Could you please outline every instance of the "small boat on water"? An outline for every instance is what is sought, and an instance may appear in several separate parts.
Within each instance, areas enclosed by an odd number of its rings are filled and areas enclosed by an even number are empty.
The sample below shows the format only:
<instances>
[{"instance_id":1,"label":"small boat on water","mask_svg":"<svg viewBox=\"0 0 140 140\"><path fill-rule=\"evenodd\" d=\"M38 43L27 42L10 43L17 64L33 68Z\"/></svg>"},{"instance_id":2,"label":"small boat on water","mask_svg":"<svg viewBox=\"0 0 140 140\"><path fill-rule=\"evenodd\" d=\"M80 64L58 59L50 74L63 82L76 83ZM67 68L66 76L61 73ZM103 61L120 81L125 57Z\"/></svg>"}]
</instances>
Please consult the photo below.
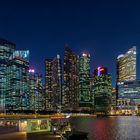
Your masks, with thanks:
<instances>
[{"instance_id":1,"label":"small boat on water","mask_svg":"<svg viewBox=\"0 0 140 140\"><path fill-rule=\"evenodd\" d=\"M89 133L80 131L76 131L74 132L69 132L64 135L62 136L64 136L66 140L76 140L74 139L81 140L88 140L88 134Z\"/></svg>"}]
</instances>

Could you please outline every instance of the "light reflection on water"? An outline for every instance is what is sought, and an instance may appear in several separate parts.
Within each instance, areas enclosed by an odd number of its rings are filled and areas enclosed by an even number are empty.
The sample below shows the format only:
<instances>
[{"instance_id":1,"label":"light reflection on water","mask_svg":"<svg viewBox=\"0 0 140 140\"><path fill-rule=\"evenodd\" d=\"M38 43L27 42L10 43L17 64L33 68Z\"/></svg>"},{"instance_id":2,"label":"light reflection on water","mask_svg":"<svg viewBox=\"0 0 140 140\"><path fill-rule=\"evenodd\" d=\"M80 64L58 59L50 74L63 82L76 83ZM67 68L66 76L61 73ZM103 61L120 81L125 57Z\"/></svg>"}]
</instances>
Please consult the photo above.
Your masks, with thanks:
<instances>
[{"instance_id":1,"label":"light reflection on water","mask_svg":"<svg viewBox=\"0 0 140 140\"><path fill-rule=\"evenodd\" d=\"M113 117L95 118L72 118L71 120L73 128L76 130L87 132L89 133L89 139L92 140L140 140L140 117L127 116L124 116L120 117Z\"/></svg>"},{"instance_id":2,"label":"light reflection on water","mask_svg":"<svg viewBox=\"0 0 140 140\"><path fill-rule=\"evenodd\" d=\"M111 117L93 118L71 118L70 121L74 130L87 132L89 133L88 138L89 136L89 140L140 140L140 117L132 116L122 116L118 117ZM0 124L0 134L2 134L8 132L14 132L18 130L18 121L10 121L10 123L5 121L2 121L7 124L4 130L1 121ZM22 136L20 132L19 136L17 135L19 134L15 134L16 136L20 137L20 140L27 140L24 134ZM6 133L7 137L5 140L10 140L11 138L12 135L9 135L9 137ZM43 139L35 137L34 140L44 140L44 137ZM1 140L1 137L0 135L0 140ZM3 140L3 137L2 139ZM10 137L10 139L9 138Z\"/></svg>"}]
</instances>

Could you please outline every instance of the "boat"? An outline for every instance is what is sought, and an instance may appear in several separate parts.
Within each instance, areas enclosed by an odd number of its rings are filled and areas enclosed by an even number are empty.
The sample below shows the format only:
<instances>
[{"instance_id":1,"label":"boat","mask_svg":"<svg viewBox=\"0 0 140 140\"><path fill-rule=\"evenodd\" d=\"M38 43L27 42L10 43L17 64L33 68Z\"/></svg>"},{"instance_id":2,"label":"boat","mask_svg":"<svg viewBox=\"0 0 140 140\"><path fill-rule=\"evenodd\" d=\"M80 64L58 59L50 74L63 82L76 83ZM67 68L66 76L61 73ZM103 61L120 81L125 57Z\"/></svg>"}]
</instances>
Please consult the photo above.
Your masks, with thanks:
<instances>
[{"instance_id":1,"label":"boat","mask_svg":"<svg viewBox=\"0 0 140 140\"><path fill-rule=\"evenodd\" d=\"M64 135L63 136L68 140L76 140L74 139L81 140L88 140L88 134L89 133L80 131L77 131L73 132L69 132Z\"/></svg>"}]
</instances>

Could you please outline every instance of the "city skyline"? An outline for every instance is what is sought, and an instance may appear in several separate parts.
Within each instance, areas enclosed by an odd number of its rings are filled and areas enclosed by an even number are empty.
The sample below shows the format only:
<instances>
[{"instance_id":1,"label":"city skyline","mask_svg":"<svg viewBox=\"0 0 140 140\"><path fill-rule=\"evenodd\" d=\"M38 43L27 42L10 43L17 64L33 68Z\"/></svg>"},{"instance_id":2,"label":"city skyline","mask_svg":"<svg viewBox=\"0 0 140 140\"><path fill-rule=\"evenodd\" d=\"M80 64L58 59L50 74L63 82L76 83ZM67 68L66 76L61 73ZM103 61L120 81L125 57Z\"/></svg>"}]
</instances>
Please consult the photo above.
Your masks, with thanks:
<instances>
[{"instance_id":1,"label":"city skyline","mask_svg":"<svg viewBox=\"0 0 140 140\"><path fill-rule=\"evenodd\" d=\"M0 0L0 131L0 140L41 140L45 139L48 140L52 139L65 140L126 140L139 139L140 125L140 1L136 0Z\"/></svg>"},{"instance_id":2,"label":"city skyline","mask_svg":"<svg viewBox=\"0 0 140 140\"><path fill-rule=\"evenodd\" d=\"M40 68L39 69L35 63L34 67L32 64L32 61L29 61L29 69L34 70L34 72L39 73L44 77L45 77L45 64L41 66L43 67ZM114 60L115 66L114 68L115 72L115 76L110 72L108 73L111 74L113 78L112 79L112 86L115 87L116 85L116 81L117 75L116 77L117 73L116 70L117 66L116 68L116 63ZM106 65L103 65L97 64L97 67L93 68L91 63L90 65L90 70L91 68L90 72L91 76L93 76L94 70L99 67L106 67ZM62 56L58 54L60 53L56 53L56 55L51 57L47 57L43 60L40 62L44 61L43 62L47 59L52 59L57 55L59 55L61 58L63 63L64 61L64 55ZM137 59L137 68L138 66L137 71L137 79L139 79L140 75L139 75L140 73L138 72L139 68L138 65L140 61L140 59L139 59L140 57L138 57L137 56L138 61ZM83 52L80 53L82 54L77 54L76 52L77 57L78 56L85 54L92 54L91 53L87 51L83 51ZM12 41L13 45L14 43L16 47L19 51L23 52L21 51L25 50L23 47L23 50L18 49L17 45L15 44L17 43L10 40L11 43ZM68 44L65 44L64 47L63 51L65 51L64 49L67 47L69 47L71 50L72 46L71 48ZM132 48L132 47L136 47L137 49L137 53L139 50L140 49L136 46L131 46L131 48L126 49L128 50ZM118 54L116 58L125 53L125 52L120 53L122 54ZM92 60L93 57L90 55L91 58L91 62L95 62ZM32 56L31 53L31 51L27 49L28 51L29 53L30 51L30 56ZM43 77L43 82L45 85L45 80ZM0 38L6 40L8 39L5 38ZM62 66L64 69L64 66L62 62ZM109 67L109 71L112 71L110 69ZM41 69L43 68L43 72ZM73 50L75 54L75 52L73 49L72 52ZM29 60L31 59L29 58L28 58Z\"/></svg>"},{"instance_id":3,"label":"city skyline","mask_svg":"<svg viewBox=\"0 0 140 140\"><path fill-rule=\"evenodd\" d=\"M99 66L103 66L108 67L111 74L113 78L113 85L115 85L115 76L116 70L115 66L116 61L116 57L120 54L126 51L133 46L140 46L139 35L139 22L140 24L139 15L140 10L139 7L139 2L133 1L134 2L129 1L125 2L126 1L101 1L100 3L96 1L89 1L85 3L83 0L79 1L40 1L22 1L18 2L14 0L12 1L5 0L1 2L2 6L0 10L0 15L2 19L0 25L0 36L16 43L18 49L24 50L29 49L31 53L30 60L31 66L35 68L37 72L45 74L44 63L45 58L53 58L58 53L63 59L64 53L64 45L68 43L70 47L76 54L80 54L87 50L91 55L91 69L92 71Z\"/></svg>"}]
</instances>

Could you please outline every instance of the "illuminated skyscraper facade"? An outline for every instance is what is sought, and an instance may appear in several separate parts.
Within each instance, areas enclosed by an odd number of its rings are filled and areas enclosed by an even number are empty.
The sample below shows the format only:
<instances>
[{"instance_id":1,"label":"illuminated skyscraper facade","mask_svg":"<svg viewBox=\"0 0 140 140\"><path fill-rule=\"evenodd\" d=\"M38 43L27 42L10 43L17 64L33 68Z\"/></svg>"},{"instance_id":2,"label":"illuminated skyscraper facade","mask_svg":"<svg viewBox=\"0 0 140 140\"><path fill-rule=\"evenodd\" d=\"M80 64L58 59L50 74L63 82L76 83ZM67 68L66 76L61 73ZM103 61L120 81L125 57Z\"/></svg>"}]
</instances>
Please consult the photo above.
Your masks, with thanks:
<instances>
[{"instance_id":1,"label":"illuminated skyscraper facade","mask_svg":"<svg viewBox=\"0 0 140 140\"><path fill-rule=\"evenodd\" d=\"M99 67L94 71L93 82L92 91L94 98L94 108L96 113L102 114L106 114L111 110L112 100L111 102L112 96L112 79L110 74L108 74L107 68L103 67Z\"/></svg>"},{"instance_id":2,"label":"illuminated skyscraper facade","mask_svg":"<svg viewBox=\"0 0 140 140\"><path fill-rule=\"evenodd\" d=\"M29 69L29 110L35 111L39 111L44 110L44 105L43 100L44 102L43 97L43 86L42 75L41 75L37 73L36 73L34 69Z\"/></svg>"},{"instance_id":3,"label":"illuminated skyscraper facade","mask_svg":"<svg viewBox=\"0 0 140 140\"><path fill-rule=\"evenodd\" d=\"M138 74L137 76L138 72L137 70L138 64L137 66L138 59L138 55L136 47L135 46L131 48L126 52L127 53L118 56L117 61L117 81L116 85L117 97L117 104L119 108L130 108L130 103L132 108L132 103L133 105L136 104L138 101L139 103L139 92L138 88L139 86L138 81L136 81Z\"/></svg>"},{"instance_id":4,"label":"illuminated skyscraper facade","mask_svg":"<svg viewBox=\"0 0 140 140\"><path fill-rule=\"evenodd\" d=\"M90 107L91 105L92 99L90 89L90 54L86 53L83 53L79 58L79 103L80 107Z\"/></svg>"},{"instance_id":5,"label":"illuminated skyscraper facade","mask_svg":"<svg viewBox=\"0 0 140 140\"><path fill-rule=\"evenodd\" d=\"M66 47L65 49L64 60L64 82L63 89L64 87L63 92L63 106L65 110L73 110L77 109L78 105L78 99L79 95L78 90L78 57L70 48Z\"/></svg>"},{"instance_id":6,"label":"illuminated skyscraper facade","mask_svg":"<svg viewBox=\"0 0 140 140\"><path fill-rule=\"evenodd\" d=\"M123 109L135 109L135 108L139 103L140 105L140 80L135 80L131 81L124 81L118 82L118 100L117 102L118 108Z\"/></svg>"},{"instance_id":7,"label":"illuminated skyscraper facade","mask_svg":"<svg viewBox=\"0 0 140 140\"><path fill-rule=\"evenodd\" d=\"M45 83L46 100L46 110L51 110L56 111L61 106L62 90L62 67L61 62L60 55L56 55L58 56L53 59L46 59L45 64L45 69L46 73L45 80L46 85Z\"/></svg>"},{"instance_id":8,"label":"illuminated skyscraper facade","mask_svg":"<svg viewBox=\"0 0 140 140\"><path fill-rule=\"evenodd\" d=\"M2 112L5 108L5 99L7 92L8 94L9 82L9 78L8 80L9 73L8 68L9 70L9 62L11 59L11 57L16 47L16 45L15 44L4 39L0 39L0 112L2 109Z\"/></svg>"},{"instance_id":9,"label":"illuminated skyscraper facade","mask_svg":"<svg viewBox=\"0 0 140 140\"><path fill-rule=\"evenodd\" d=\"M45 110L51 110L52 109L52 105L51 104L52 100L51 97L53 93L52 92L52 81L53 77L52 70L52 63L53 59L46 59L45 62Z\"/></svg>"},{"instance_id":10,"label":"illuminated skyscraper facade","mask_svg":"<svg viewBox=\"0 0 140 140\"><path fill-rule=\"evenodd\" d=\"M14 51L12 57L12 58L9 63L8 68L8 81L9 79L8 88L8 92L6 94L6 110L28 110L29 108L29 88L28 79L29 61L29 52L28 50L26 51Z\"/></svg>"},{"instance_id":11,"label":"illuminated skyscraper facade","mask_svg":"<svg viewBox=\"0 0 140 140\"><path fill-rule=\"evenodd\" d=\"M136 80L136 47L134 47L130 49L124 54L119 55L117 59L117 82L122 81L129 81Z\"/></svg>"}]
</instances>

